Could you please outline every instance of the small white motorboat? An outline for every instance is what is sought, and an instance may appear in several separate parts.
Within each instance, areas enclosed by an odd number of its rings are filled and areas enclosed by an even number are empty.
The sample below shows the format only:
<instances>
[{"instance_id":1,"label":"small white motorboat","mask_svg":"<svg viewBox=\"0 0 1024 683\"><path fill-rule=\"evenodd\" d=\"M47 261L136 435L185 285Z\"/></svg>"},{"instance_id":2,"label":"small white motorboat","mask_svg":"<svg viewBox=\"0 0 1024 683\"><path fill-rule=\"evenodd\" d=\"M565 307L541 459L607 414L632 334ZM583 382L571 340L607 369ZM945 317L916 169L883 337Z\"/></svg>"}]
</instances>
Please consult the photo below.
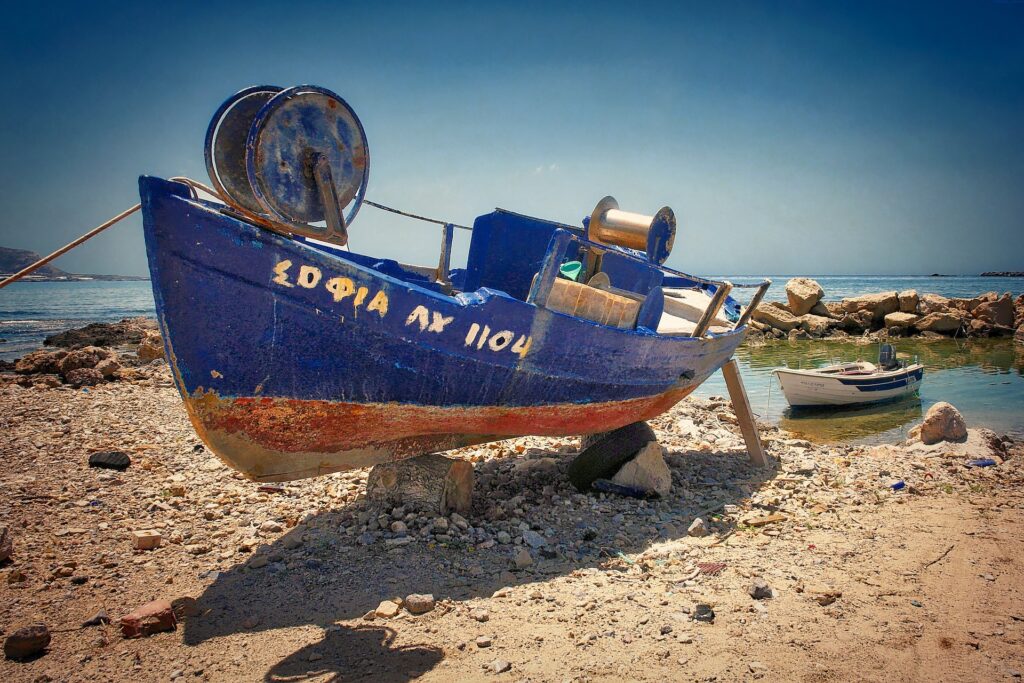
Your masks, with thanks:
<instances>
[{"instance_id":1,"label":"small white motorboat","mask_svg":"<svg viewBox=\"0 0 1024 683\"><path fill-rule=\"evenodd\" d=\"M863 361L835 364L812 370L778 368L773 371L788 402L792 408L861 405L897 399L917 392L923 377L923 365L918 363L908 364L897 360L892 345L884 343L880 349L878 365Z\"/></svg>"}]
</instances>

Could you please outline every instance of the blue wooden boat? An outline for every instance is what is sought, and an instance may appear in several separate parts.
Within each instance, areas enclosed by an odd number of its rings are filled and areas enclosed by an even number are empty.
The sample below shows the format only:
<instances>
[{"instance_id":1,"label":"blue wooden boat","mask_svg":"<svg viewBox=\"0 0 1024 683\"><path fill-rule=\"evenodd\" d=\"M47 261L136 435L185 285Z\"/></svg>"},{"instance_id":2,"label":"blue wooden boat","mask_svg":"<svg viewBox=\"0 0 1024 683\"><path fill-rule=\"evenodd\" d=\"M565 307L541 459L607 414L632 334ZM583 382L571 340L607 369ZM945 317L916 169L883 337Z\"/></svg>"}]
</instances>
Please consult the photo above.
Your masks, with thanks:
<instances>
[{"instance_id":1,"label":"blue wooden boat","mask_svg":"<svg viewBox=\"0 0 1024 683\"><path fill-rule=\"evenodd\" d=\"M200 198L191 184L144 176L139 181L147 250L156 307L173 376L196 431L214 453L245 476L260 481L291 480L520 435L564 436L605 431L661 414L690 393L732 356L745 331L747 312L729 294L730 284L688 276L663 266L675 227L662 213L647 224L648 251L611 244L600 238L637 216L603 206L580 228L499 210L476 218L466 268L449 268L452 224L442 226L442 252L438 267L416 267L342 248L355 210L344 220L342 198L361 202L366 174L344 169L346 159L307 184L320 183L321 221L277 221L227 189L226 177L214 177L215 191L226 203ZM579 262L594 286L561 277L567 261ZM590 295L598 298L600 315L574 307ZM600 319L624 303L634 311ZM335 94L324 97L351 112ZM258 111L272 107L280 89ZM251 130L246 155L254 157ZM352 177L363 185L351 192ZM321 240L329 231L335 244Z\"/></svg>"}]
</instances>

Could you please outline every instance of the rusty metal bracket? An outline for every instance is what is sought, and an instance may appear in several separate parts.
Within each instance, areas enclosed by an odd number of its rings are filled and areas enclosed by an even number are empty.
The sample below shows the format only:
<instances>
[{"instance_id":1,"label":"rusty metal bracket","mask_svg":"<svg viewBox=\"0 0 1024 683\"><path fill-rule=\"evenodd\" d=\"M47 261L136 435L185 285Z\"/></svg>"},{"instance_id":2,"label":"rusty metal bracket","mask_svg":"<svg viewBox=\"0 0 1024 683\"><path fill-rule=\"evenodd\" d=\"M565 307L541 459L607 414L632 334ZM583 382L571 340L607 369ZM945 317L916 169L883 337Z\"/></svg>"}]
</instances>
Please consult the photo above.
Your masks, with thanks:
<instances>
[{"instance_id":1,"label":"rusty metal bracket","mask_svg":"<svg viewBox=\"0 0 1024 683\"><path fill-rule=\"evenodd\" d=\"M312 171L320 196L327 225L327 234L323 239L345 246L348 242L347 225L342 212L336 186L333 181L329 159L324 154L314 153L312 160Z\"/></svg>"}]
</instances>

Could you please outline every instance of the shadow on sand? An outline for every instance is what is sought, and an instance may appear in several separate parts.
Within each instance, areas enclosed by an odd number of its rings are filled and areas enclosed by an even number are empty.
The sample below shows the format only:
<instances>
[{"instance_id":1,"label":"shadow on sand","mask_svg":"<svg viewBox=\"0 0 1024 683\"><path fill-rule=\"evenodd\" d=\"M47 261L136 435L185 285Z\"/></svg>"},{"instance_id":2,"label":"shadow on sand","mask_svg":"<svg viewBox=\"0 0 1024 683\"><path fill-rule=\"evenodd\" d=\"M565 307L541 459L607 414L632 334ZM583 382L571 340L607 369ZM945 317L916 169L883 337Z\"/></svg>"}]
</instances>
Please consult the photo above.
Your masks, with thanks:
<instances>
[{"instance_id":1,"label":"shadow on sand","mask_svg":"<svg viewBox=\"0 0 1024 683\"><path fill-rule=\"evenodd\" d=\"M546 552L534 552L535 563L527 569L510 573L510 558L520 547L506 544L479 551L469 543L429 544L419 541L391 550L381 541L363 547L340 526L343 519L365 508L361 502L319 513L263 550L271 558L269 565L255 569L242 562L220 574L197 599L193 615L184 619L184 641L190 645L233 634L310 626L323 628L322 640L293 652L264 673L268 682L327 676L328 680L371 678L382 681L404 681L416 678L439 664L446 655L439 646L424 644L395 646L396 631L403 620L336 623L357 619L377 606L381 600L413 593L432 593L438 601L489 597L501 587L549 580L583 568L599 566L620 551L627 554L643 552L653 543L686 536L689 523L698 515L705 518L726 504L738 504L777 474L777 465L759 470L748 463L746 453L685 452L667 455L673 474L673 491L667 499L644 502L626 498L574 495L564 476L571 457L555 453L557 471L522 473L500 460L479 465L471 525L493 524L494 510L510 503L532 521L543 519L542 528L555 530ZM717 533L729 533L732 523L728 518L710 522ZM444 619L441 607L427 615L403 619ZM293 535L305 538L299 548Z\"/></svg>"}]
</instances>

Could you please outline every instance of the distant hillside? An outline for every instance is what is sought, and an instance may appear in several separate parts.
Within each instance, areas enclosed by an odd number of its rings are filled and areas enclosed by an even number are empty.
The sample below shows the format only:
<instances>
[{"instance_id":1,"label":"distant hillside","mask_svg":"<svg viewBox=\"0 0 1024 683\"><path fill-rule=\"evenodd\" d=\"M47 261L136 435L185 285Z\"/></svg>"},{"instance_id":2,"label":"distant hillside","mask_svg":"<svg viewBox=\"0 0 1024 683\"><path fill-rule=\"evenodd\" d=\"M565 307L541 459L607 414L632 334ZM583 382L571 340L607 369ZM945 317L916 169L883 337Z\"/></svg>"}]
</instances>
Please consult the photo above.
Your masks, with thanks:
<instances>
[{"instance_id":1,"label":"distant hillside","mask_svg":"<svg viewBox=\"0 0 1024 683\"><path fill-rule=\"evenodd\" d=\"M102 280L109 281L132 280L148 280L148 277L117 275L74 274L62 270L51 265L45 265L30 275L25 277L24 281L69 280ZM0 247L0 275L9 275L17 272L42 258L38 253L28 250Z\"/></svg>"},{"instance_id":2,"label":"distant hillside","mask_svg":"<svg viewBox=\"0 0 1024 683\"><path fill-rule=\"evenodd\" d=\"M42 257L33 251L0 247L0 273L15 273L38 260ZM71 274L51 265L46 265L34 273L38 276L51 278L64 277L71 277Z\"/></svg>"}]
</instances>

